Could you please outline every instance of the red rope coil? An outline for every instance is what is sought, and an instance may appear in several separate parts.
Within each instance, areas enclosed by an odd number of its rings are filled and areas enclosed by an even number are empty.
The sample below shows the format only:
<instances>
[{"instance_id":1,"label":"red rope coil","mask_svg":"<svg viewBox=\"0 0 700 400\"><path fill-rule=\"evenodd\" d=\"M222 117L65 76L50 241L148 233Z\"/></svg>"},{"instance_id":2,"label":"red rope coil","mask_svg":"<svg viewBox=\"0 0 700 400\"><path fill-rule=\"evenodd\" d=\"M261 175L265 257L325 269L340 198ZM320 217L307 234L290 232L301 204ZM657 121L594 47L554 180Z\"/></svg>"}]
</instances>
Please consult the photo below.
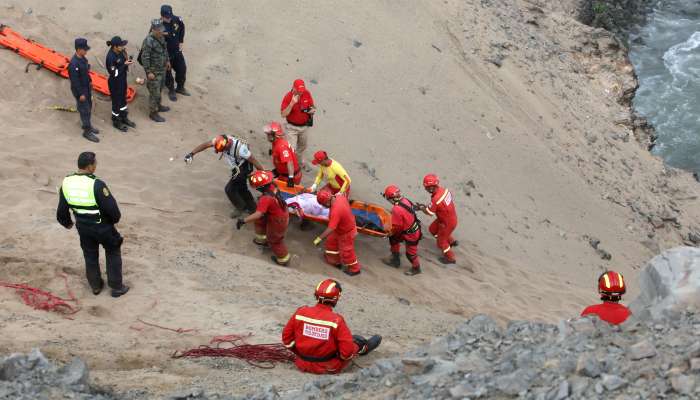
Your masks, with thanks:
<instances>
[{"instance_id":1,"label":"red rope coil","mask_svg":"<svg viewBox=\"0 0 700 400\"><path fill-rule=\"evenodd\" d=\"M292 363L295 359L295 355L283 345L278 343L270 344L247 344L244 340L253 334L243 335L237 335L216 336L210 341L210 345L201 345L197 348L173 353L171 358L181 358L186 357L190 358L211 357L227 357L240 359L255 367L269 369L274 368L275 363ZM230 345L226 347L222 347L222 345Z\"/></svg>"},{"instance_id":2,"label":"red rope coil","mask_svg":"<svg viewBox=\"0 0 700 400\"><path fill-rule=\"evenodd\" d=\"M12 283L0 281L0 286L15 289L22 299L25 304L39 310L56 312L65 316L69 316L75 314L80 310L79 303L77 299L68 286L68 278L64 273L60 275L64 280L69 299L65 299L55 295L50 292L21 283ZM67 302L75 302L75 307Z\"/></svg>"}]
</instances>

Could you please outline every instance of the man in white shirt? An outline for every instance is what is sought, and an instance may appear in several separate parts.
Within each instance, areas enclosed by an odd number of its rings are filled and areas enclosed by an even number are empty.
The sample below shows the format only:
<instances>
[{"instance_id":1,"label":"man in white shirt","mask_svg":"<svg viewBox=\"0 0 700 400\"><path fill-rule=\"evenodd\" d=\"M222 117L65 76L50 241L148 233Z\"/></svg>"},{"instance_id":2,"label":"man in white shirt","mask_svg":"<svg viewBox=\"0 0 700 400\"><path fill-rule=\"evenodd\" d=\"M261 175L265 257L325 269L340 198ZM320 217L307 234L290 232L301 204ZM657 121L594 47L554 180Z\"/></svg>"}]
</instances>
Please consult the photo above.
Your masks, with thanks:
<instances>
[{"instance_id":1,"label":"man in white shirt","mask_svg":"<svg viewBox=\"0 0 700 400\"><path fill-rule=\"evenodd\" d=\"M232 176L225 188L225 192L235 209L231 214L231 218L238 218L246 212L252 214L256 209L256 203L247 186L248 181L248 177L253 171L253 166L258 170L264 169L260 163L252 154L247 144L240 139L232 136L224 135L218 135L210 141L204 142L193 149L184 159L187 164L191 163L194 155L208 148L213 147L216 153L221 153L220 159L224 156L232 171Z\"/></svg>"}]
</instances>

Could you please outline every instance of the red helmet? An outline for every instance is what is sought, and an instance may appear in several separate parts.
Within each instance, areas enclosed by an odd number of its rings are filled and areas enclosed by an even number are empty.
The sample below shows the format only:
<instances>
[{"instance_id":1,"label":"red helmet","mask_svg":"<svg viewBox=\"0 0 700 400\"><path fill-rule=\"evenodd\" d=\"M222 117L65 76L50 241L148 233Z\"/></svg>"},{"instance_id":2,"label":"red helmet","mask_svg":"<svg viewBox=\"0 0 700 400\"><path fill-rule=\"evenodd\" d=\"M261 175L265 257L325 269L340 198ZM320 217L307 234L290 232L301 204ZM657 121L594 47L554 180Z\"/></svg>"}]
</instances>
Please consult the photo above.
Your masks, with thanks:
<instances>
[{"instance_id":1,"label":"red helmet","mask_svg":"<svg viewBox=\"0 0 700 400\"><path fill-rule=\"evenodd\" d=\"M598 285L599 293L607 295L620 296L626 293L626 285L624 281L623 275L617 272L613 271L606 271L599 277L598 281Z\"/></svg>"},{"instance_id":2,"label":"red helmet","mask_svg":"<svg viewBox=\"0 0 700 400\"><path fill-rule=\"evenodd\" d=\"M219 135L214 138L212 142L216 153L220 153L227 149L230 144L230 143L227 136L223 135Z\"/></svg>"},{"instance_id":3,"label":"red helmet","mask_svg":"<svg viewBox=\"0 0 700 400\"><path fill-rule=\"evenodd\" d=\"M332 192L331 191L326 189L322 189L317 192L317 197L316 195L317 201L318 203L324 206L330 202L330 200L333 196Z\"/></svg>"},{"instance_id":4,"label":"red helmet","mask_svg":"<svg viewBox=\"0 0 700 400\"><path fill-rule=\"evenodd\" d=\"M315 292L315 296L318 301L322 303L327 302L334 304L338 301L341 295L342 289L340 283L335 280L331 279L327 279L320 282L317 286Z\"/></svg>"},{"instance_id":5,"label":"red helmet","mask_svg":"<svg viewBox=\"0 0 700 400\"><path fill-rule=\"evenodd\" d=\"M272 133L274 133L275 137L282 137L284 134L284 132L281 124L275 121L273 121L263 127L263 131L267 134Z\"/></svg>"},{"instance_id":6,"label":"red helmet","mask_svg":"<svg viewBox=\"0 0 700 400\"><path fill-rule=\"evenodd\" d=\"M427 188L427 187L431 187L438 186L439 184L439 178L434 174L427 174L423 179L423 186Z\"/></svg>"},{"instance_id":7,"label":"red helmet","mask_svg":"<svg viewBox=\"0 0 700 400\"><path fill-rule=\"evenodd\" d=\"M250 178L251 183L255 188L259 188L263 187L272 183L274 178L272 173L268 171L261 171L259 170L254 172Z\"/></svg>"},{"instance_id":8,"label":"red helmet","mask_svg":"<svg viewBox=\"0 0 700 400\"><path fill-rule=\"evenodd\" d=\"M401 196L401 193L399 188L395 185L390 185L385 188L383 195L388 200Z\"/></svg>"}]
</instances>

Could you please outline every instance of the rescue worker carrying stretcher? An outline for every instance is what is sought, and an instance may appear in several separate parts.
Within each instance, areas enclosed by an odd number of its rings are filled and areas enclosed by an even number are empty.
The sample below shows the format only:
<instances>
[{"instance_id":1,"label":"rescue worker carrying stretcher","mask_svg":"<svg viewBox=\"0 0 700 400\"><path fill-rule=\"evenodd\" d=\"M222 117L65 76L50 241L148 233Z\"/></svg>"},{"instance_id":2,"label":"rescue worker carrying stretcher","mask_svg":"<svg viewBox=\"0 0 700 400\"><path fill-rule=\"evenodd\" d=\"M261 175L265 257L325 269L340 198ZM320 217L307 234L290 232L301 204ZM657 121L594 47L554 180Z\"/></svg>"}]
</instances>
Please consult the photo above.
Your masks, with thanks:
<instances>
[{"instance_id":1,"label":"rescue worker carrying stretcher","mask_svg":"<svg viewBox=\"0 0 700 400\"><path fill-rule=\"evenodd\" d=\"M333 311L342 293L340 283L332 279L326 279L318 284L315 291L317 302L316 306L303 306L296 310L287 323L282 332L282 342L285 346L296 354L295 364L301 371L318 374L337 374L347 367L354 357L366 355L380 345L382 338L378 334L367 339L358 335L353 335L341 315Z\"/></svg>"},{"instance_id":2,"label":"rescue worker carrying stretcher","mask_svg":"<svg viewBox=\"0 0 700 400\"><path fill-rule=\"evenodd\" d=\"M581 314L581 316L590 315L596 315L602 320L614 325L622 324L631 314L630 310L625 306L618 303L621 299L622 295L626 293L626 286L622 274L612 271L608 271L600 275L598 282L598 289L603 303L587 307Z\"/></svg>"},{"instance_id":3,"label":"rescue worker carrying stretcher","mask_svg":"<svg viewBox=\"0 0 700 400\"><path fill-rule=\"evenodd\" d=\"M324 178L327 182L323 189L329 189L333 195L340 193L345 194L349 199L351 179L340 163L330 158L325 151L317 151L314 155L313 165L319 165L319 170L313 185L307 190L314 193Z\"/></svg>"},{"instance_id":4,"label":"rescue worker carrying stretcher","mask_svg":"<svg viewBox=\"0 0 700 400\"><path fill-rule=\"evenodd\" d=\"M406 252L407 259L411 262L412 268L404 272L405 275L411 276L416 275L421 273L420 261L418 255L418 244L422 237L421 224L415 212L413 203L402 195L400 189L394 185L388 185L383 192L383 197L393 204L391 215L391 229L389 233L389 237L391 257L382 259L383 264L396 268L400 268L400 247L402 242L405 242Z\"/></svg>"},{"instance_id":5,"label":"rescue worker carrying stretcher","mask_svg":"<svg viewBox=\"0 0 700 400\"><path fill-rule=\"evenodd\" d=\"M351 276L357 275L361 273L361 266L356 256L354 246L354 242L357 235L356 222L347 197L342 195L333 195L328 189L322 189L317 194L317 200L320 205L330 209L328 226L326 230L313 240L313 245L318 246L325 238L325 259L327 263L337 268L341 268L343 272Z\"/></svg>"},{"instance_id":6,"label":"rescue worker carrying stretcher","mask_svg":"<svg viewBox=\"0 0 700 400\"><path fill-rule=\"evenodd\" d=\"M427 174L423 180L423 185L425 189L431 196L431 203L429 207L422 204L416 204L425 214L436 217L429 227L430 232L437 240L437 245L444 255L439 258L440 262L444 264L455 264L456 260L452 247L458 246L458 242L452 237L452 233L455 229L457 225L457 215L454 203L454 198L449 190L439 185L439 178L434 174Z\"/></svg>"},{"instance_id":7,"label":"rescue worker carrying stretcher","mask_svg":"<svg viewBox=\"0 0 700 400\"><path fill-rule=\"evenodd\" d=\"M245 218L239 218L235 226L239 230L244 224L255 221L255 236L254 243L261 246L270 247L274 254L271 258L277 264L283 266L289 265L292 256L288 251L284 242L284 238L287 230L289 219L287 205L273 181L272 173L268 171L255 171L250 179L252 186L263 194L259 199L256 211Z\"/></svg>"},{"instance_id":8,"label":"rescue worker carrying stretcher","mask_svg":"<svg viewBox=\"0 0 700 400\"><path fill-rule=\"evenodd\" d=\"M292 187L301 183L302 173L298 161L297 156L285 137L283 129L280 123L273 121L263 127L263 131L267 136L268 141L272 143L272 147L269 154L271 155L274 167L273 172L274 178L283 177L287 183L287 187Z\"/></svg>"}]
</instances>

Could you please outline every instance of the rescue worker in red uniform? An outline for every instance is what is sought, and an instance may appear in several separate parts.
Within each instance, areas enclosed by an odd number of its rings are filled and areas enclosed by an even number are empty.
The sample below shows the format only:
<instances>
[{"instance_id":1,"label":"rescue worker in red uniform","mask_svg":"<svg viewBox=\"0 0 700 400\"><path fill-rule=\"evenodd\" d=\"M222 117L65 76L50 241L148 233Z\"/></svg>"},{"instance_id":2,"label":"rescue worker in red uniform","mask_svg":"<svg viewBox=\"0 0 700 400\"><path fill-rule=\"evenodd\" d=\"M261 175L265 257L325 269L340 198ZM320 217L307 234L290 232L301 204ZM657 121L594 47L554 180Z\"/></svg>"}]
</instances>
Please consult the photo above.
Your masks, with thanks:
<instances>
[{"instance_id":1,"label":"rescue worker in red uniform","mask_svg":"<svg viewBox=\"0 0 700 400\"><path fill-rule=\"evenodd\" d=\"M327 229L320 235L314 239L313 243L316 247L325 239L325 259L327 263L343 270L343 272L351 276L357 275L361 273L361 266L355 254L354 243L357 232L355 218L353 214L347 197L341 194L337 195L333 195L329 190L324 189L319 191L316 196L319 204L330 209Z\"/></svg>"},{"instance_id":2,"label":"rescue worker in red uniform","mask_svg":"<svg viewBox=\"0 0 700 400\"><path fill-rule=\"evenodd\" d=\"M244 224L255 221L255 236L254 243L261 246L270 247L273 253L272 260L277 264L283 266L288 266L292 257L283 241L288 227L289 217L286 203L282 198L279 191L273 181L273 176L271 172L267 171L255 171L250 179L251 185L263 194L258 201L256 211L252 214L244 218L239 218L235 226L239 230Z\"/></svg>"},{"instance_id":3,"label":"rescue worker in red uniform","mask_svg":"<svg viewBox=\"0 0 700 400\"><path fill-rule=\"evenodd\" d=\"M411 262L412 268L403 273L409 276L417 275L421 273L420 261L418 255L418 244L422 237L420 221L417 217L413 203L402 195L399 188L394 185L389 185L384 190L383 197L393 204L391 215L391 230L389 236L391 255L389 258L382 259L382 263L396 268L400 268L400 247L402 242L405 242L406 252L407 259Z\"/></svg>"},{"instance_id":4,"label":"rescue worker in red uniform","mask_svg":"<svg viewBox=\"0 0 700 400\"><path fill-rule=\"evenodd\" d=\"M292 187L301 183L302 175L296 154L286 139L282 126L277 122L273 121L263 127L263 130L266 135L268 140L272 145L270 152L274 166L273 173L275 178L282 177L287 183L287 187Z\"/></svg>"},{"instance_id":5,"label":"rescue worker in red uniform","mask_svg":"<svg viewBox=\"0 0 700 400\"><path fill-rule=\"evenodd\" d=\"M331 279L326 279L318 284L315 291L317 302L316 306L303 306L296 310L287 323L282 332L282 342L285 346L296 354L295 364L301 371L318 374L333 374L340 373L357 355L364 356L378 347L382 340L381 336L376 335L366 339L361 336L352 334L343 317L333 311L341 295L342 289L339 282Z\"/></svg>"},{"instance_id":6,"label":"rescue worker in red uniform","mask_svg":"<svg viewBox=\"0 0 700 400\"><path fill-rule=\"evenodd\" d=\"M428 215L437 217L429 227L429 231L437 240L437 245L443 254L438 260L444 264L453 264L457 262L452 248L459 244L452 236L458 221L453 197L449 189L439 186L439 178L434 174L427 174L423 180L423 185L425 189L431 196L431 202L430 206L419 204L418 206L422 211Z\"/></svg>"},{"instance_id":7,"label":"rescue worker in red uniform","mask_svg":"<svg viewBox=\"0 0 700 400\"><path fill-rule=\"evenodd\" d=\"M590 315L596 315L602 320L614 325L622 324L631 314L630 310L625 306L618 303L621 299L622 295L626 293L626 285L622 274L612 271L608 271L599 276L598 282L598 289L603 303L589 306L582 311L581 316Z\"/></svg>"}]
</instances>

